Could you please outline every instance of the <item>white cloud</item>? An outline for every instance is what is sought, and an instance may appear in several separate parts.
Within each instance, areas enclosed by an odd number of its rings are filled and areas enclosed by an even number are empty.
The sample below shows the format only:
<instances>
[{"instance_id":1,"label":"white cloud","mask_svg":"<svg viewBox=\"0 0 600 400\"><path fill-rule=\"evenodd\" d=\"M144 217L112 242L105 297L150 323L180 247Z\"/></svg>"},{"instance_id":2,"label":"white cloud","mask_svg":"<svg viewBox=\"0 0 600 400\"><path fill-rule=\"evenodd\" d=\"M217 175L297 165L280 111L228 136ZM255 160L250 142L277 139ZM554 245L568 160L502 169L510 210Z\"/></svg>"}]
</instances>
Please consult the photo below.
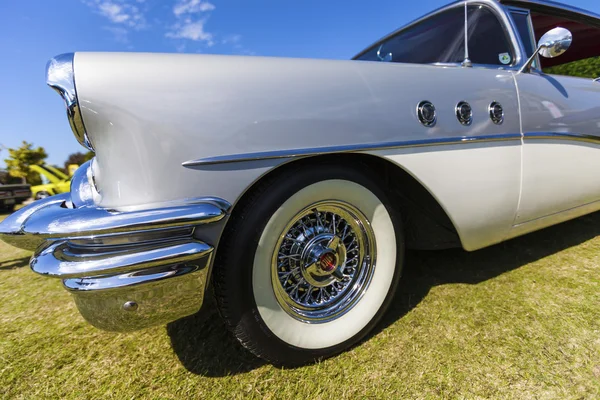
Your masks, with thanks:
<instances>
[{"instance_id":1,"label":"white cloud","mask_svg":"<svg viewBox=\"0 0 600 400\"><path fill-rule=\"evenodd\" d=\"M107 26L103 27L103 29L109 32L111 32L116 42L127 44L129 43L128 32L129 31L125 28L117 26Z\"/></svg>"},{"instance_id":2,"label":"white cloud","mask_svg":"<svg viewBox=\"0 0 600 400\"><path fill-rule=\"evenodd\" d=\"M173 7L173 13L178 17L184 14L190 14L202 12L206 12L214 10L215 6L211 3L207 1L197 0L179 0L177 4Z\"/></svg>"},{"instance_id":3,"label":"white cloud","mask_svg":"<svg viewBox=\"0 0 600 400\"><path fill-rule=\"evenodd\" d=\"M213 33L206 31L205 27L210 11L214 11L215 7L211 2L200 0L178 0L173 9L173 13L177 21L165 35L166 37L176 39L185 39L199 42L203 42L210 47L215 44L215 38ZM206 16L199 18L193 18L193 14L198 14L203 12Z\"/></svg>"},{"instance_id":4,"label":"white cloud","mask_svg":"<svg viewBox=\"0 0 600 400\"><path fill-rule=\"evenodd\" d=\"M101 15L105 17L114 24L124 26L135 29L141 29L147 26L143 12L138 7L123 0L84 0L84 3Z\"/></svg>"},{"instance_id":5,"label":"white cloud","mask_svg":"<svg viewBox=\"0 0 600 400\"><path fill-rule=\"evenodd\" d=\"M123 11L123 7L119 5L108 2L98 4L98 8L101 14L105 16L110 20L115 23L121 23L125 22L130 19L130 15L129 15Z\"/></svg>"},{"instance_id":6,"label":"white cloud","mask_svg":"<svg viewBox=\"0 0 600 400\"><path fill-rule=\"evenodd\" d=\"M209 47L214 45L214 34L205 31L204 26L207 20L203 19L194 21L187 19L174 25L172 31L167 33L166 37L178 39L187 39L195 41L204 41Z\"/></svg>"},{"instance_id":7,"label":"white cloud","mask_svg":"<svg viewBox=\"0 0 600 400\"><path fill-rule=\"evenodd\" d=\"M237 34L232 34L224 37L221 42L223 43L221 44L237 44L241 41L242 37L241 35Z\"/></svg>"}]
</instances>

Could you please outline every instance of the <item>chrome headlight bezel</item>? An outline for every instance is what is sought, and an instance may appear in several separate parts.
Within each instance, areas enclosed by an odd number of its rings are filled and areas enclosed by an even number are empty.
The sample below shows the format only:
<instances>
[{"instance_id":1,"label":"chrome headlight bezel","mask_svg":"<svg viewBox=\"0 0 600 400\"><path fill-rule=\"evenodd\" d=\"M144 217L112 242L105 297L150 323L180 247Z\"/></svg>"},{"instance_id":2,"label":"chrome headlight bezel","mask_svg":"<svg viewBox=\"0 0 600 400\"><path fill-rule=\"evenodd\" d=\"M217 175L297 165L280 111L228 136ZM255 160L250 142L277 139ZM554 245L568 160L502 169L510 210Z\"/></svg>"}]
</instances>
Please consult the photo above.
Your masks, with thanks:
<instances>
[{"instance_id":1,"label":"chrome headlight bezel","mask_svg":"<svg viewBox=\"0 0 600 400\"><path fill-rule=\"evenodd\" d=\"M94 151L93 146L86 132L77 96L74 75L74 53L65 53L57 56L49 60L46 67L46 84L59 93L65 102L69 123L74 134L79 143L89 150Z\"/></svg>"}]
</instances>

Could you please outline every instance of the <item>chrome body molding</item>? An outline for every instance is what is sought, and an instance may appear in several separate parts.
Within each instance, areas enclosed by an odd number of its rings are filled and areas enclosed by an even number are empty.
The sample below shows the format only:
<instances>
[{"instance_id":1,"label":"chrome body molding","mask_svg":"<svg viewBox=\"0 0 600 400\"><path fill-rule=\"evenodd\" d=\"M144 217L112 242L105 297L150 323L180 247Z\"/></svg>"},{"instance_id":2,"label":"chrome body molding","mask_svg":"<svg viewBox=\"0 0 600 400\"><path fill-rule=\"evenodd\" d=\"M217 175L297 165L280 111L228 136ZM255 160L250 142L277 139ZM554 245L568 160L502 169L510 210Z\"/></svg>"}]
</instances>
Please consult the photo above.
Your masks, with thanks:
<instances>
[{"instance_id":1,"label":"chrome body molding","mask_svg":"<svg viewBox=\"0 0 600 400\"><path fill-rule=\"evenodd\" d=\"M93 146L86 132L76 92L74 72L74 53L65 53L57 56L49 60L46 67L46 83L53 89L60 94L65 103L69 123L73 132L79 143L93 152Z\"/></svg>"},{"instance_id":2,"label":"chrome body molding","mask_svg":"<svg viewBox=\"0 0 600 400\"><path fill-rule=\"evenodd\" d=\"M248 162L275 159L282 159L315 156L326 154L360 152L386 150L415 147L441 146L517 140L523 139L551 139L573 141L582 141L600 144L600 136L569 133L535 132L522 134L517 133L477 136L467 136L448 138L376 143L371 143L351 145L345 145L317 148L310 148L275 151L225 155L187 161L181 164L185 167L193 167L242 162ZM502 111L502 118L495 124L501 124L505 118ZM492 112L492 105L490 105L490 115Z\"/></svg>"},{"instance_id":3,"label":"chrome body molding","mask_svg":"<svg viewBox=\"0 0 600 400\"><path fill-rule=\"evenodd\" d=\"M600 136L591 135L565 132L528 132L524 134L524 140L555 140L566 141L583 142L592 143L600 145Z\"/></svg>"},{"instance_id":4,"label":"chrome body molding","mask_svg":"<svg viewBox=\"0 0 600 400\"><path fill-rule=\"evenodd\" d=\"M277 159L295 158L337 153L347 153L396 149L414 147L439 146L488 142L519 140L521 139L521 135L517 133L513 134L502 134L479 136L467 136L418 140L391 142L371 143L322 147L250 153L227 155L219 156L187 161L181 164L185 167L210 166L209 165Z\"/></svg>"},{"instance_id":5,"label":"chrome body molding","mask_svg":"<svg viewBox=\"0 0 600 400\"><path fill-rule=\"evenodd\" d=\"M92 199L96 194L90 182L90 162L81 167L74 176L71 193L46 198L16 212L0 224L0 237L10 244L34 251L30 264L33 271L43 275L63 279L64 287L71 292L82 315L92 324L103 329L117 331L128 331L171 321L198 311L201 307L213 251L212 246L196 239L193 234L197 226L217 222L224 218L229 205L224 200L215 198L191 199L163 204L163 207L153 207L134 210L111 210L96 207Z\"/></svg>"}]
</instances>

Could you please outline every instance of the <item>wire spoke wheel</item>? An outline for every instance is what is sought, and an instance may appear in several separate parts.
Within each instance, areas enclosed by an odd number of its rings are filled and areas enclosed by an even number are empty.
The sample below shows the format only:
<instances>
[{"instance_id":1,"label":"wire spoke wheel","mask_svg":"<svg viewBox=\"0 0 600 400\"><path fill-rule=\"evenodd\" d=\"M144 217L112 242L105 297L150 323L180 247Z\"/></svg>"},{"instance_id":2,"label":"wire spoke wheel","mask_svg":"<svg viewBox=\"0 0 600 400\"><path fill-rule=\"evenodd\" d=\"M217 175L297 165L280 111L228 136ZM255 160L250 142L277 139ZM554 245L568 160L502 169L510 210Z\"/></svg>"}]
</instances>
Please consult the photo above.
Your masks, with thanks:
<instances>
[{"instance_id":1,"label":"wire spoke wheel","mask_svg":"<svg viewBox=\"0 0 600 400\"><path fill-rule=\"evenodd\" d=\"M357 209L351 205L340 201L328 200L310 205L295 215L284 229L276 245L272 260L271 271L273 288L279 305L293 318L308 323L322 323L329 322L341 316L351 309L361 298L368 286L375 271L376 244L372 227L366 217Z\"/></svg>"},{"instance_id":2,"label":"wire spoke wheel","mask_svg":"<svg viewBox=\"0 0 600 400\"><path fill-rule=\"evenodd\" d=\"M268 178L250 193L233 211L217 254L213 280L219 310L228 327L245 347L258 356L280 366L298 366L328 357L343 351L359 341L377 324L390 304L399 280L403 257L402 222L383 189L385 184L369 171L335 163L316 163L297 166L286 173Z\"/></svg>"}]
</instances>

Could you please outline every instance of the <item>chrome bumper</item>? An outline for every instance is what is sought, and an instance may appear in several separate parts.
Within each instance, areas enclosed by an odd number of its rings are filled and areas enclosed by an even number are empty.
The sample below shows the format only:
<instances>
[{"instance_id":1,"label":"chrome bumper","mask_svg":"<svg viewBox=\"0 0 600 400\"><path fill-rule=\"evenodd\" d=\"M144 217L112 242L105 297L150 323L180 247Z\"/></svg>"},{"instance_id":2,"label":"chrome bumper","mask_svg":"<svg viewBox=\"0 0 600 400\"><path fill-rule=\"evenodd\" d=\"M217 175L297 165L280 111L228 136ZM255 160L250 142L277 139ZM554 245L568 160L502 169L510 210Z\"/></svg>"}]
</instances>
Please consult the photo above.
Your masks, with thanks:
<instances>
[{"instance_id":1,"label":"chrome bumper","mask_svg":"<svg viewBox=\"0 0 600 400\"><path fill-rule=\"evenodd\" d=\"M229 205L224 200L212 198L192 199L176 203L162 204L143 209L120 211L97 208L92 200L97 194L92 186L89 164L84 164L74 176L70 193L50 197L33 203L6 218L0 225L0 238L11 245L35 251L29 263L34 272L62 279L65 287L72 295L83 317L97 328L114 331L130 331L175 320L199 311L202 304L213 247L194 238L194 230L200 225L217 222L225 217Z\"/></svg>"}]
</instances>

